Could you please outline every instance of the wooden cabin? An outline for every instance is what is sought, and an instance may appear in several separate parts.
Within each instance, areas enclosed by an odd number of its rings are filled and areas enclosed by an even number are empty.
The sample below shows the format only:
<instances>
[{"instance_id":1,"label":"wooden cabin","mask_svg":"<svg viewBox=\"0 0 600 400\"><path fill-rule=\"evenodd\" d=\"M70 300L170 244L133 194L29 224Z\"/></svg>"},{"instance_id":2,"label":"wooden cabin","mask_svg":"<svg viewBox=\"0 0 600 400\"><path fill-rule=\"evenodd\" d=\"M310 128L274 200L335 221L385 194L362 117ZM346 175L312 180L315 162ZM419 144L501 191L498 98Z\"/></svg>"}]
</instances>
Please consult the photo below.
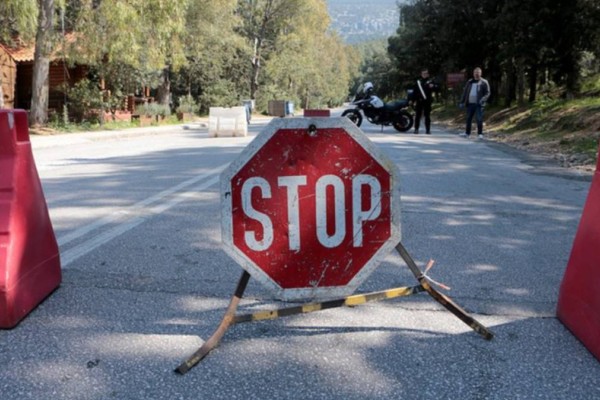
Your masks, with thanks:
<instances>
[{"instance_id":1,"label":"wooden cabin","mask_svg":"<svg viewBox=\"0 0 600 400\"><path fill-rule=\"evenodd\" d=\"M34 58L34 45L13 47L6 45L0 44L0 70L4 103L3 108L30 109L32 93L32 85ZM89 69L85 66L76 65L70 68L64 60L58 56L52 56L49 71L49 111L60 112L65 102L65 95L62 89L65 84L71 85L86 77Z\"/></svg>"},{"instance_id":2,"label":"wooden cabin","mask_svg":"<svg viewBox=\"0 0 600 400\"><path fill-rule=\"evenodd\" d=\"M0 108L14 108L16 76L16 63L14 59L6 49L0 44L0 79L2 99L0 102Z\"/></svg>"}]
</instances>

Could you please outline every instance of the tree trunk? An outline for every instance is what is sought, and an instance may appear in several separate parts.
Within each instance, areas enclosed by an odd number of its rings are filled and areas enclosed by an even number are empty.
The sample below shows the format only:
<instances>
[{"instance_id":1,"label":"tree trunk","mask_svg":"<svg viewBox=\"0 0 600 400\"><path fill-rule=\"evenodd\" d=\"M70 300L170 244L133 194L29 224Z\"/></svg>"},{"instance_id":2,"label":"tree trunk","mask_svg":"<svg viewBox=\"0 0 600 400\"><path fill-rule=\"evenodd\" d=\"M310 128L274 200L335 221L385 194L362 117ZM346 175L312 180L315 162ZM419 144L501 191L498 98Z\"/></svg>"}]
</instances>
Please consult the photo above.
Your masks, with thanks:
<instances>
[{"instance_id":1,"label":"tree trunk","mask_svg":"<svg viewBox=\"0 0 600 400\"><path fill-rule=\"evenodd\" d=\"M261 68L261 62L263 42L266 36L267 28L272 19L273 0L268 0L261 23L261 28L256 38L255 36L254 51L252 62L252 73L250 87L250 98L254 101L256 98L256 93L259 87L259 76Z\"/></svg>"},{"instance_id":2,"label":"tree trunk","mask_svg":"<svg viewBox=\"0 0 600 400\"><path fill-rule=\"evenodd\" d=\"M255 39L254 53L252 61L252 70L250 86L250 99L255 100L256 98L256 92L258 91L259 81L258 82L261 66L260 58L261 56L260 51L262 44L262 40L258 38Z\"/></svg>"},{"instance_id":3,"label":"tree trunk","mask_svg":"<svg viewBox=\"0 0 600 400\"><path fill-rule=\"evenodd\" d=\"M158 104L169 106L170 102L171 93L170 88L171 83L170 80L170 66L166 66L162 72L161 83L157 89L157 98L156 100Z\"/></svg>"},{"instance_id":4,"label":"tree trunk","mask_svg":"<svg viewBox=\"0 0 600 400\"><path fill-rule=\"evenodd\" d=\"M504 106L508 108L515 99L516 97L516 74L514 70L514 67L510 67L506 74L505 101Z\"/></svg>"},{"instance_id":5,"label":"tree trunk","mask_svg":"<svg viewBox=\"0 0 600 400\"><path fill-rule=\"evenodd\" d=\"M310 94L308 88L305 91L304 101L303 108L304 109L308 109L310 104Z\"/></svg>"},{"instance_id":6,"label":"tree trunk","mask_svg":"<svg viewBox=\"0 0 600 400\"><path fill-rule=\"evenodd\" d=\"M537 94L537 85L538 67L537 65L533 65L530 71L529 82L529 100L528 98L529 103L531 103L535 102Z\"/></svg>"},{"instance_id":7,"label":"tree trunk","mask_svg":"<svg viewBox=\"0 0 600 400\"><path fill-rule=\"evenodd\" d=\"M49 75L50 57L52 49L53 20L54 0L38 0L39 11L34 58L31 107L29 119L31 126L43 125L47 122L48 118L49 82Z\"/></svg>"},{"instance_id":8,"label":"tree trunk","mask_svg":"<svg viewBox=\"0 0 600 400\"><path fill-rule=\"evenodd\" d=\"M256 93L258 90L258 78L260 70L260 66L253 63L252 66L252 75L250 89L250 99L255 100L256 98Z\"/></svg>"},{"instance_id":9,"label":"tree trunk","mask_svg":"<svg viewBox=\"0 0 600 400\"><path fill-rule=\"evenodd\" d=\"M524 70L523 68L520 64L517 68L517 80L516 85L517 97L517 101L519 105L523 105L524 103L525 89L525 81Z\"/></svg>"},{"instance_id":10,"label":"tree trunk","mask_svg":"<svg viewBox=\"0 0 600 400\"><path fill-rule=\"evenodd\" d=\"M571 100L575 98L575 96L578 91L578 74L577 67L573 67L567 74L566 79L566 91L565 95L567 100Z\"/></svg>"},{"instance_id":11,"label":"tree trunk","mask_svg":"<svg viewBox=\"0 0 600 400\"><path fill-rule=\"evenodd\" d=\"M501 67L495 59L491 59L489 63L485 72L486 78L489 81L491 93L490 97L487 102L489 104L496 104L500 103L496 100L501 98L501 89L503 81L503 76ZM456 93L456 95L460 96L460 93ZM462 89L458 89L459 92ZM456 101L453 103L456 104Z\"/></svg>"}]
</instances>

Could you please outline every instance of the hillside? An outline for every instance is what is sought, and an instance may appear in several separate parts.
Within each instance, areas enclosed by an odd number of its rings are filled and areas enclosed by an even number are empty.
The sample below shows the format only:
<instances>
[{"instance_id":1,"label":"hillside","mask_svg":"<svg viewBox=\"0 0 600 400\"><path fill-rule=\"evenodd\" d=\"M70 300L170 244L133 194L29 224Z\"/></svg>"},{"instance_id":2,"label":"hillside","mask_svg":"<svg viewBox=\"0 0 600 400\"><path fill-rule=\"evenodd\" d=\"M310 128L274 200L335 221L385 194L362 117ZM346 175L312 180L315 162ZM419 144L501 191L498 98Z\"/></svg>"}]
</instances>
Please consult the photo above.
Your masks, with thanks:
<instances>
[{"instance_id":1,"label":"hillside","mask_svg":"<svg viewBox=\"0 0 600 400\"><path fill-rule=\"evenodd\" d=\"M359 0L327 0L328 9L332 20L332 29L338 32L345 42L353 44L374 39L386 38L394 34L399 24L399 11L397 5L397 0L373 0L369 1Z\"/></svg>"},{"instance_id":2,"label":"hillside","mask_svg":"<svg viewBox=\"0 0 600 400\"><path fill-rule=\"evenodd\" d=\"M553 100L541 101L533 105L517 106L509 108L493 107L486 111L485 123L488 140L504 143L508 145L534 154L538 154L553 158L559 164L564 167L577 170L584 173L590 173L594 171L597 161L598 148L600 139L600 98L584 98L573 100ZM451 126L458 131L462 131L464 127L464 112L457 112L457 107L438 105L434 112L435 118L438 122Z\"/></svg>"}]
</instances>

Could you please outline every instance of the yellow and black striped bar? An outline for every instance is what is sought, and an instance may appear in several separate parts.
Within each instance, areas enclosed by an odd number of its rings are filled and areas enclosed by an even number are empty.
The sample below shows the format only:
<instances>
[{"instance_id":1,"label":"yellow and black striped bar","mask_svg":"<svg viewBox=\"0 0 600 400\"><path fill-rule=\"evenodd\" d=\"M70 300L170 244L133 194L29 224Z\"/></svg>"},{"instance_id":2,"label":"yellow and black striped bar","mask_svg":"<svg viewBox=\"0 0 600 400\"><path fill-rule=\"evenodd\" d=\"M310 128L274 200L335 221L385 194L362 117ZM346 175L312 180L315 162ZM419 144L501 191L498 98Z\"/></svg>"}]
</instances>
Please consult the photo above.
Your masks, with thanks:
<instances>
[{"instance_id":1,"label":"yellow and black striped bar","mask_svg":"<svg viewBox=\"0 0 600 400\"><path fill-rule=\"evenodd\" d=\"M419 285L411 287L400 287L371 293L349 296L345 298L321 302L310 303L298 306L291 307L273 310L261 311L250 314L244 314L235 316L233 323L239 323L256 321L271 320L292 315L308 313L318 311L345 306L355 306L369 302L412 295L424 291L423 286Z\"/></svg>"},{"instance_id":2,"label":"yellow and black striped bar","mask_svg":"<svg viewBox=\"0 0 600 400\"><path fill-rule=\"evenodd\" d=\"M425 291L433 298L474 330L488 340L492 339L494 335L491 331L476 320L447 296L439 292L432 287L427 277L419 268L401 242L396 245L397 251L420 283L420 285L409 287L401 287L359 295L354 295L339 299L267 311L261 311L250 314L235 315L236 310L246 288L250 275L244 271L225 315L220 325L210 338L187 360L174 371L182 375L186 373L206 356L211 350L215 348L226 331L230 326L237 323L278 319L276 318L324 310L344 306L354 306L374 301L412 295Z\"/></svg>"}]
</instances>

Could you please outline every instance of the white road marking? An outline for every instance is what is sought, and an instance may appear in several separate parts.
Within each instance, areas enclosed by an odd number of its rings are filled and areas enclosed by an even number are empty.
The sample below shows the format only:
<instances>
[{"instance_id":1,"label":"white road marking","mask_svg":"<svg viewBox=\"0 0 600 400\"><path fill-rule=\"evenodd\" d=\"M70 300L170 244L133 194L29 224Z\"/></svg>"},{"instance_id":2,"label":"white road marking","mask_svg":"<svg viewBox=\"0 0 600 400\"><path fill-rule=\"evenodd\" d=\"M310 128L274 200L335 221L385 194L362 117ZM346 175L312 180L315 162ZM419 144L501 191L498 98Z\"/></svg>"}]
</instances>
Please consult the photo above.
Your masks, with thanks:
<instances>
[{"instance_id":1,"label":"white road marking","mask_svg":"<svg viewBox=\"0 0 600 400\"><path fill-rule=\"evenodd\" d=\"M77 259L139 225L151 217L159 214L169 209L187 199L196 192L204 190L219 182L219 173L229 164L224 164L206 173L183 182L135 204L124 210L120 210L106 217L77 229L70 233L57 239L58 245L62 246L108 224L123 220L118 225L72 248L61 253L61 263L63 267L67 266ZM185 188L205 179L207 180L185 192L181 192L164 203L159 202L166 197L172 195ZM146 208L154 203L159 203L151 208Z\"/></svg>"}]
</instances>

